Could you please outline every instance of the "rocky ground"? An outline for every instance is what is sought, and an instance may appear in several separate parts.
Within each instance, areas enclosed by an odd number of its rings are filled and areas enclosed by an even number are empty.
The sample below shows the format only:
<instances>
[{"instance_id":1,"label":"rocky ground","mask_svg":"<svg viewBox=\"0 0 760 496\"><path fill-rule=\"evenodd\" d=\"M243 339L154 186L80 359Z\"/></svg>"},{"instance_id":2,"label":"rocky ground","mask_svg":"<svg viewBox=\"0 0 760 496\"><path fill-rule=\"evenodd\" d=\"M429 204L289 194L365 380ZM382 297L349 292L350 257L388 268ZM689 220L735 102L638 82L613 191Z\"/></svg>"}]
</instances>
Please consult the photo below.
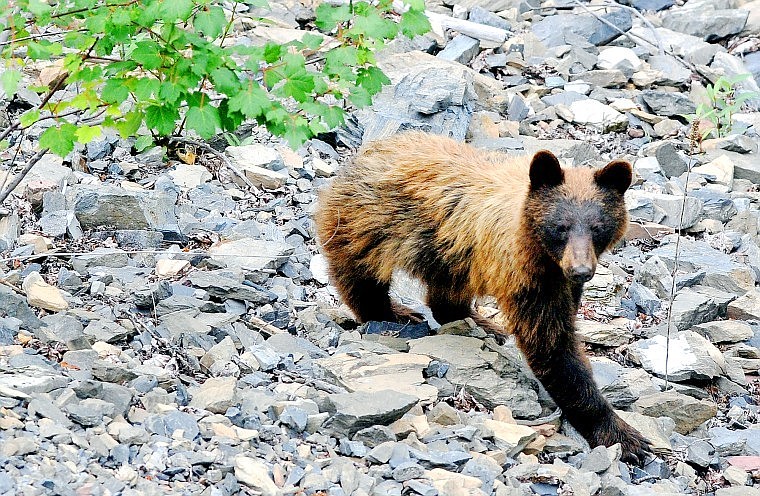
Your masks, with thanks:
<instances>
[{"instance_id":1,"label":"rocky ground","mask_svg":"<svg viewBox=\"0 0 760 496\"><path fill-rule=\"evenodd\" d=\"M227 148L224 139L215 141L253 188L214 156L200 151L196 161L158 148L136 155L130 141L107 136L62 159L47 155L16 188L0 217L0 494L165 494L494 495L760 494L760 436L758 421L760 353L760 223L760 113L752 111L760 95L734 116L731 135L694 144L685 119L705 97L705 85L721 75L755 74L737 84L740 91L758 91L760 68L760 1L724 0L629 0L630 8L603 1L592 12L572 1L464 0L456 5L428 3L438 34L392 43L379 57L392 82L369 109L355 112L346 128L293 152L258 128L245 131L253 144ZM549 147L569 166L599 165L611 157L627 156L635 165L637 180L627 197L633 223L626 243L603 261L585 294L578 331L586 342L598 384L623 417L652 440L656 455L643 468L621 464L619 447L590 450L557 413L510 340L502 345L466 321L436 329L372 323L359 327L334 296L313 236L312 212L317 192L361 143L408 127L446 133L487 148L523 154ZM277 25L240 28L239 34L255 41L296 35L314 14L310 3L277 3L268 15ZM34 128L1 156L7 176L14 152L29 158L41 129ZM34 93L24 91L13 101L0 103L11 117L34 104ZM395 294L412 305L419 294L416 284L400 275ZM676 288L668 348L667 315L671 286ZM498 320L498 312L485 300L481 312ZM676 227L683 233L676 254Z\"/></svg>"}]
</instances>

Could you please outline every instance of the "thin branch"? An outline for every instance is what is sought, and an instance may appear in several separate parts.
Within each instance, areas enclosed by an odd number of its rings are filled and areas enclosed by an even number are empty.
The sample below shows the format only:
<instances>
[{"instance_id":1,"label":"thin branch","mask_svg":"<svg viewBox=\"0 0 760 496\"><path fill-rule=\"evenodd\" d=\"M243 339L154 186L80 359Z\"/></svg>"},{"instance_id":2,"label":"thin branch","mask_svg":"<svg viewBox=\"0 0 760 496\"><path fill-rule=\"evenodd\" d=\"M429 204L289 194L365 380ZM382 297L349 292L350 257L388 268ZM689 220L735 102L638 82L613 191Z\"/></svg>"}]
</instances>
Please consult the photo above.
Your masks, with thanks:
<instances>
[{"instance_id":1,"label":"thin branch","mask_svg":"<svg viewBox=\"0 0 760 496\"><path fill-rule=\"evenodd\" d=\"M665 364L665 391L669 390L669 371L668 366L669 354L670 336L672 324L672 311L676 290L676 278L679 264L681 231L683 228L683 221L686 205L690 174L692 169L694 149L699 140L699 120L695 118L692 122L691 131L689 137L689 161L687 167L683 196L679 217L679 222L676 234L676 240L674 258L674 264L671 276L672 277L667 320L666 337Z\"/></svg>"},{"instance_id":2,"label":"thin branch","mask_svg":"<svg viewBox=\"0 0 760 496\"><path fill-rule=\"evenodd\" d=\"M254 189L256 188L239 169L222 153L216 150L207 144L186 138L178 137L170 137L168 140L176 142L190 144L214 155L222 161L228 169L229 169L245 183L249 188Z\"/></svg>"},{"instance_id":3,"label":"thin branch","mask_svg":"<svg viewBox=\"0 0 760 496\"><path fill-rule=\"evenodd\" d=\"M0 203L2 203L19 184L29 172L32 168L47 152L49 148L45 148L37 152L29 161L22 170L13 180L9 185L6 190L0 193Z\"/></svg>"}]
</instances>

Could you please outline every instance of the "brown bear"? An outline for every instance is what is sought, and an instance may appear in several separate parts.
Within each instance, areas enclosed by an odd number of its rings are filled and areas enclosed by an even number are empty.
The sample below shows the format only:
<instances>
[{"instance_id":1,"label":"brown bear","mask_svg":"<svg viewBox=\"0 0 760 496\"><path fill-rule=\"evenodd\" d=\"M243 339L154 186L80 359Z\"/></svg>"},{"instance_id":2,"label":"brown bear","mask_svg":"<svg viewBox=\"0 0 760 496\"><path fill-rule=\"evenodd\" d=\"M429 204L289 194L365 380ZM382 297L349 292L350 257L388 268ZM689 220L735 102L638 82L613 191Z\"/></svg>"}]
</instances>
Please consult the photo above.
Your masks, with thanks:
<instances>
[{"instance_id":1,"label":"brown bear","mask_svg":"<svg viewBox=\"0 0 760 496\"><path fill-rule=\"evenodd\" d=\"M472 317L486 329L504 331L473 311L473 298L488 295L495 297L530 367L574 427L586 438L591 446L621 443L625 461L642 462L650 445L645 438L616 415L593 381L590 365L576 336L574 324L584 284L594 275L598 257L622 238L629 222L623 196L632 181L632 168L626 161L613 161L597 171L586 168L563 169L554 154L543 150L530 158L480 150L448 138L419 132L406 132L368 145L320 194L316 214L318 237L329 265L332 283L360 321L405 321L416 316L408 309L391 302L389 290L393 269L402 268L423 281L427 287L427 303L439 324Z\"/></svg>"}]
</instances>

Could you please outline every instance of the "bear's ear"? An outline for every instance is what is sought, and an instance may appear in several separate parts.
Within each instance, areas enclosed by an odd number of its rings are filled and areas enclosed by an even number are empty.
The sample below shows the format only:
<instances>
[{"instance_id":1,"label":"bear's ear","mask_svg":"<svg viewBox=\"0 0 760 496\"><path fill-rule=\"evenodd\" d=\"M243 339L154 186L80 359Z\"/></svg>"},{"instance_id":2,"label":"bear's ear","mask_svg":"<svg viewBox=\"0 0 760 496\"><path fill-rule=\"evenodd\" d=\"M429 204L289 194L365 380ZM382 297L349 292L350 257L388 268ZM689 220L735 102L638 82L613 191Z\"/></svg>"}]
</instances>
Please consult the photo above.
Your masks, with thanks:
<instances>
[{"instance_id":1,"label":"bear's ear","mask_svg":"<svg viewBox=\"0 0 760 496\"><path fill-rule=\"evenodd\" d=\"M530 180L530 188L534 191L544 187L553 187L562 184L564 180L564 174L557 158L550 151L542 150L535 154L531 162L529 174Z\"/></svg>"},{"instance_id":2,"label":"bear's ear","mask_svg":"<svg viewBox=\"0 0 760 496\"><path fill-rule=\"evenodd\" d=\"M621 160L617 160L609 163L603 168L596 171L594 175L595 183L602 188L615 190L623 195L632 182L632 167L629 162Z\"/></svg>"}]
</instances>

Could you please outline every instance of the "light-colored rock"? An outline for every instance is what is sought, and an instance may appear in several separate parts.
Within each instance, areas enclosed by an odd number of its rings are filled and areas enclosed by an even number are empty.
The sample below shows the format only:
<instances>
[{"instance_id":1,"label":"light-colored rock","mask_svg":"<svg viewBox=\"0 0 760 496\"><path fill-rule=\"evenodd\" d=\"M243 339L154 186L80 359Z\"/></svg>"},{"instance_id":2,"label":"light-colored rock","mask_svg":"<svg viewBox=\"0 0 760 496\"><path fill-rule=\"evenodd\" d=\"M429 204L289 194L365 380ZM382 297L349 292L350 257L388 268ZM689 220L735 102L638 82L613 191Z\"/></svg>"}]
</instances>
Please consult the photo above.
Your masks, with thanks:
<instances>
[{"instance_id":1,"label":"light-colored rock","mask_svg":"<svg viewBox=\"0 0 760 496\"><path fill-rule=\"evenodd\" d=\"M692 173L700 174L708 178L708 183L715 184L725 186L729 192L733 188L734 170L734 165L730 158L726 155L721 155L710 162L703 165L692 168Z\"/></svg>"},{"instance_id":2,"label":"light-colored rock","mask_svg":"<svg viewBox=\"0 0 760 496\"><path fill-rule=\"evenodd\" d=\"M573 116L573 122L584 125L590 126L598 130L605 132L624 129L627 125L627 118L622 114L611 107L593 99L587 99L574 102L570 104L569 108Z\"/></svg>"},{"instance_id":3,"label":"light-colored rock","mask_svg":"<svg viewBox=\"0 0 760 496\"><path fill-rule=\"evenodd\" d=\"M632 49L625 47L616 47L607 47L600 51L597 62L597 66L601 69L618 69L630 73L637 71L641 68L642 62Z\"/></svg>"},{"instance_id":4,"label":"light-colored rock","mask_svg":"<svg viewBox=\"0 0 760 496\"><path fill-rule=\"evenodd\" d=\"M222 262L229 268L253 272L276 268L285 263L294 250L292 246L280 242L268 241L250 238L243 238L232 241L221 241L211 246L208 251L212 258L217 261Z\"/></svg>"},{"instance_id":5,"label":"light-colored rock","mask_svg":"<svg viewBox=\"0 0 760 496\"><path fill-rule=\"evenodd\" d=\"M238 481L255 490L262 496L277 496L281 493L269 474L269 470L264 462L260 460L244 456L237 456L234 460L234 465L235 475Z\"/></svg>"},{"instance_id":6,"label":"light-colored rock","mask_svg":"<svg viewBox=\"0 0 760 496\"><path fill-rule=\"evenodd\" d=\"M675 423L675 430L682 434L688 434L703 423L716 415L717 408L714 402L707 400L698 400L689 396L672 391L665 391L640 397L633 405L633 411L652 417L670 417Z\"/></svg>"},{"instance_id":7,"label":"light-colored rock","mask_svg":"<svg viewBox=\"0 0 760 496\"><path fill-rule=\"evenodd\" d=\"M341 353L325 358L314 360L315 371L319 376L327 379L351 391L357 391L370 393L391 389L400 393L412 395L425 402L430 402L437 398L438 392L437 388L427 383L421 372L429 365L430 356L411 353L380 354L368 353L353 354Z\"/></svg>"},{"instance_id":8,"label":"light-colored rock","mask_svg":"<svg viewBox=\"0 0 760 496\"><path fill-rule=\"evenodd\" d=\"M535 430L527 426L502 422L490 419L486 419L483 423L486 432L484 436L493 438L494 442L498 448L505 451L510 457L514 457L519 453L538 436Z\"/></svg>"},{"instance_id":9,"label":"light-colored rock","mask_svg":"<svg viewBox=\"0 0 760 496\"><path fill-rule=\"evenodd\" d=\"M178 164L168 174L174 183L184 189L192 189L211 180L212 176L210 172L204 166L196 164Z\"/></svg>"},{"instance_id":10,"label":"light-colored rock","mask_svg":"<svg viewBox=\"0 0 760 496\"><path fill-rule=\"evenodd\" d=\"M728 304L727 315L730 319L743 320L748 320L752 319L756 320L760 320L760 290L753 288L742 296L733 301Z\"/></svg>"},{"instance_id":11,"label":"light-colored rock","mask_svg":"<svg viewBox=\"0 0 760 496\"><path fill-rule=\"evenodd\" d=\"M672 419L666 417L662 417L657 419L634 412L615 411L621 419L643 434L650 442L655 453L665 455L672 453L672 449L669 438L674 429L675 425Z\"/></svg>"},{"instance_id":12,"label":"light-colored rock","mask_svg":"<svg viewBox=\"0 0 760 496\"><path fill-rule=\"evenodd\" d=\"M190 262L186 260L168 259L159 259L156 264L156 275L161 278L171 278L182 272L190 267Z\"/></svg>"},{"instance_id":13,"label":"light-colored rock","mask_svg":"<svg viewBox=\"0 0 760 496\"><path fill-rule=\"evenodd\" d=\"M31 306L55 312L66 310L69 306L68 302L64 299L62 292L57 288L46 283L42 277L38 272L32 272L23 279L22 288L26 293L27 303Z\"/></svg>"},{"instance_id":14,"label":"light-colored rock","mask_svg":"<svg viewBox=\"0 0 760 496\"><path fill-rule=\"evenodd\" d=\"M193 395L190 406L201 409L205 409L214 413L225 413L229 407L234 405L236 398L236 381L235 377L213 377L206 380Z\"/></svg>"},{"instance_id":15,"label":"light-colored rock","mask_svg":"<svg viewBox=\"0 0 760 496\"><path fill-rule=\"evenodd\" d=\"M507 405L517 418L534 418L540 415L541 409L536 391L538 386L537 382L525 373L527 366L519 357L513 348L499 348L500 353L484 348L483 340L462 336L439 334L409 341L410 352L429 356L444 362L450 366L445 378L458 387L463 387L475 397L478 401L491 408L501 405Z\"/></svg>"},{"instance_id":16,"label":"light-colored rock","mask_svg":"<svg viewBox=\"0 0 760 496\"><path fill-rule=\"evenodd\" d=\"M692 379L705 380L714 378L724 374L725 370L725 360L721 352L713 345L703 337L693 331L683 331L671 334L669 350L667 372L670 379L677 382ZM649 372L661 377L665 377L666 337L658 334L652 338L635 342L630 348L631 357L645 368Z\"/></svg>"},{"instance_id":17,"label":"light-colored rock","mask_svg":"<svg viewBox=\"0 0 760 496\"><path fill-rule=\"evenodd\" d=\"M609 323L605 323L588 320L577 320L576 325L576 333L584 342L594 344L611 347L616 347L628 343L632 337L630 332L623 328L617 327Z\"/></svg>"},{"instance_id":18,"label":"light-colored rock","mask_svg":"<svg viewBox=\"0 0 760 496\"><path fill-rule=\"evenodd\" d=\"M736 320L726 320L724 321L716 321L704 323L693 327L692 330L707 338L712 344L725 343L732 343L744 341L753 337L753 331L751 326L745 322Z\"/></svg>"}]
</instances>

